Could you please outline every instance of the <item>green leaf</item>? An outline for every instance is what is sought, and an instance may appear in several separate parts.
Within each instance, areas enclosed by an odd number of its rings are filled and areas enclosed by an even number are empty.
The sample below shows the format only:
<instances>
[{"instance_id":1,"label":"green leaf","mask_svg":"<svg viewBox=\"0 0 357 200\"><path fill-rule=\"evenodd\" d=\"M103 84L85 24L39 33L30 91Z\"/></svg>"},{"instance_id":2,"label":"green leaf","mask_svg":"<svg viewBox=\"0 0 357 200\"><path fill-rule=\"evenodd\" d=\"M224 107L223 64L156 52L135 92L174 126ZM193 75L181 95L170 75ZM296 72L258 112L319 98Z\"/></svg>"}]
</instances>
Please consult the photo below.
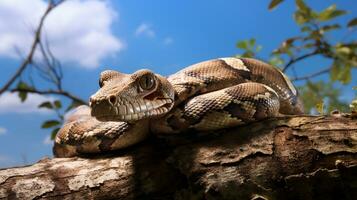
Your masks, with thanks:
<instances>
[{"instance_id":1,"label":"green leaf","mask_svg":"<svg viewBox=\"0 0 357 200\"><path fill-rule=\"evenodd\" d=\"M282 0L272 0L269 5L268 9L271 10L273 9L282 2L284 1Z\"/></svg>"},{"instance_id":2,"label":"green leaf","mask_svg":"<svg viewBox=\"0 0 357 200\"><path fill-rule=\"evenodd\" d=\"M341 26L337 24L332 24L334 25L327 25L322 27L321 29L326 32L329 31L341 28Z\"/></svg>"},{"instance_id":3,"label":"green leaf","mask_svg":"<svg viewBox=\"0 0 357 200\"><path fill-rule=\"evenodd\" d=\"M352 27L357 25L357 18L353 18L355 19L350 20L347 25L348 27Z\"/></svg>"},{"instance_id":4,"label":"green leaf","mask_svg":"<svg viewBox=\"0 0 357 200\"><path fill-rule=\"evenodd\" d=\"M355 86L351 88L354 90L357 90L357 86Z\"/></svg>"},{"instance_id":5,"label":"green leaf","mask_svg":"<svg viewBox=\"0 0 357 200\"><path fill-rule=\"evenodd\" d=\"M17 85L17 89L22 90L26 89L30 89L31 87L26 84L25 82L19 81ZM17 93L19 94L18 95L22 103L23 102L27 99L27 92L21 91Z\"/></svg>"},{"instance_id":6,"label":"green leaf","mask_svg":"<svg viewBox=\"0 0 357 200\"><path fill-rule=\"evenodd\" d=\"M56 109L60 109L62 106L61 102L59 100L55 100L54 103L54 104L56 108Z\"/></svg>"},{"instance_id":7,"label":"green leaf","mask_svg":"<svg viewBox=\"0 0 357 200\"><path fill-rule=\"evenodd\" d=\"M56 120L47 120L49 121L45 121L42 125L41 128L49 128L60 125L60 122Z\"/></svg>"},{"instance_id":8,"label":"green leaf","mask_svg":"<svg viewBox=\"0 0 357 200\"><path fill-rule=\"evenodd\" d=\"M295 1L298 8L300 10L305 13L306 13L310 12L310 8L305 4L303 0L297 0Z\"/></svg>"},{"instance_id":9,"label":"green leaf","mask_svg":"<svg viewBox=\"0 0 357 200\"><path fill-rule=\"evenodd\" d=\"M53 108L53 104L52 106L51 102L47 101L42 103L37 107L42 108L54 109Z\"/></svg>"},{"instance_id":10,"label":"green leaf","mask_svg":"<svg viewBox=\"0 0 357 200\"><path fill-rule=\"evenodd\" d=\"M334 4L330 6L318 14L318 19L321 21L327 21L342 15L346 14L347 12L343 10L336 10L336 5Z\"/></svg>"},{"instance_id":11,"label":"green leaf","mask_svg":"<svg viewBox=\"0 0 357 200\"><path fill-rule=\"evenodd\" d=\"M352 110L353 111L357 112L357 99L356 99L354 100L353 100L349 106Z\"/></svg>"},{"instance_id":12,"label":"green leaf","mask_svg":"<svg viewBox=\"0 0 357 200\"><path fill-rule=\"evenodd\" d=\"M341 10L337 10L333 12L332 12L330 16L329 15L329 19L332 19L337 17L340 16L347 14L347 11Z\"/></svg>"},{"instance_id":13,"label":"green leaf","mask_svg":"<svg viewBox=\"0 0 357 200\"><path fill-rule=\"evenodd\" d=\"M340 47L336 47L336 53L341 54L346 54L346 55L351 53L352 51L353 50L348 47L344 46L338 46Z\"/></svg>"},{"instance_id":14,"label":"green leaf","mask_svg":"<svg viewBox=\"0 0 357 200\"><path fill-rule=\"evenodd\" d=\"M317 103L315 107L317 111L318 113L319 111L319 114L323 115L324 113L324 106L325 108L324 102L322 99L321 101Z\"/></svg>"},{"instance_id":15,"label":"green leaf","mask_svg":"<svg viewBox=\"0 0 357 200\"><path fill-rule=\"evenodd\" d=\"M351 67L349 66L345 66L341 72L340 71L340 75L339 80L340 80L342 84L346 84L350 83L352 78L351 75Z\"/></svg>"},{"instance_id":16,"label":"green leaf","mask_svg":"<svg viewBox=\"0 0 357 200\"><path fill-rule=\"evenodd\" d=\"M52 130L51 135L51 140L54 140L57 134L60 129L61 128L56 128Z\"/></svg>"},{"instance_id":17,"label":"green leaf","mask_svg":"<svg viewBox=\"0 0 357 200\"><path fill-rule=\"evenodd\" d=\"M28 89L32 88L25 83L26 82L19 81L17 85L17 89L21 89L19 90L24 89Z\"/></svg>"},{"instance_id":18,"label":"green leaf","mask_svg":"<svg viewBox=\"0 0 357 200\"><path fill-rule=\"evenodd\" d=\"M252 47L255 45L256 41L254 38L251 38L249 41L249 45Z\"/></svg>"},{"instance_id":19,"label":"green leaf","mask_svg":"<svg viewBox=\"0 0 357 200\"><path fill-rule=\"evenodd\" d=\"M339 81L343 84L347 84L351 82L352 78L351 71L351 66L347 64L349 63L344 63L337 61L335 61L332 66L330 74L330 77L332 81Z\"/></svg>"},{"instance_id":20,"label":"green leaf","mask_svg":"<svg viewBox=\"0 0 357 200\"><path fill-rule=\"evenodd\" d=\"M236 46L238 46L236 47L242 49L247 50L249 46L249 45L247 40L241 40L243 41L239 41Z\"/></svg>"},{"instance_id":21,"label":"green leaf","mask_svg":"<svg viewBox=\"0 0 357 200\"><path fill-rule=\"evenodd\" d=\"M305 23L310 20L308 18L305 14L304 14L301 12L295 12L294 15L294 20L300 25Z\"/></svg>"},{"instance_id":22,"label":"green leaf","mask_svg":"<svg viewBox=\"0 0 357 200\"><path fill-rule=\"evenodd\" d=\"M310 21L315 18L315 17L317 14L315 12L311 11L311 9L305 4L303 0L296 0L297 9L294 14L294 20L300 25Z\"/></svg>"},{"instance_id":23,"label":"green leaf","mask_svg":"<svg viewBox=\"0 0 357 200\"><path fill-rule=\"evenodd\" d=\"M309 14L308 12L309 18L313 19L317 19L318 17L318 13L316 11L312 10L310 10Z\"/></svg>"},{"instance_id":24,"label":"green leaf","mask_svg":"<svg viewBox=\"0 0 357 200\"><path fill-rule=\"evenodd\" d=\"M23 102L26 100L27 96L27 92L18 92L18 95L22 103Z\"/></svg>"},{"instance_id":25,"label":"green leaf","mask_svg":"<svg viewBox=\"0 0 357 200\"><path fill-rule=\"evenodd\" d=\"M333 81L337 81L338 79L339 75L341 68L340 70L340 65L336 62L334 62L331 68L330 75L330 79Z\"/></svg>"}]
</instances>

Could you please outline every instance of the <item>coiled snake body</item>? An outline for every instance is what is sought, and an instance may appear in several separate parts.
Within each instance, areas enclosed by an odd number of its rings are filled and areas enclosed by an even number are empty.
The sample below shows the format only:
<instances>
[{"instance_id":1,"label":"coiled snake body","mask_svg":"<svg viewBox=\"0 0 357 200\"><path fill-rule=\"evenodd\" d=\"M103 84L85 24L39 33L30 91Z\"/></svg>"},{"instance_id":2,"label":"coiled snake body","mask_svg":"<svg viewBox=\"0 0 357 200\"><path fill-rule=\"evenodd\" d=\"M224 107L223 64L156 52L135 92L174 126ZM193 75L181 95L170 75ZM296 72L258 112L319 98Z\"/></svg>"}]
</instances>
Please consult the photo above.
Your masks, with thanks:
<instances>
[{"instance_id":1,"label":"coiled snake body","mask_svg":"<svg viewBox=\"0 0 357 200\"><path fill-rule=\"evenodd\" d=\"M101 73L99 83L101 88L90 98L90 106L80 106L71 114L56 136L54 148L54 154L58 157L70 157L83 154L104 152L124 148L139 142L144 139L151 132L158 134L168 134L184 132L188 130L209 131L235 126L270 117L275 117L282 114L299 114L304 112L296 90L290 81L279 69L260 61L249 58L220 58L194 64L166 78L147 70L140 70L132 74L124 74L116 71L108 70Z\"/></svg>"}]
</instances>

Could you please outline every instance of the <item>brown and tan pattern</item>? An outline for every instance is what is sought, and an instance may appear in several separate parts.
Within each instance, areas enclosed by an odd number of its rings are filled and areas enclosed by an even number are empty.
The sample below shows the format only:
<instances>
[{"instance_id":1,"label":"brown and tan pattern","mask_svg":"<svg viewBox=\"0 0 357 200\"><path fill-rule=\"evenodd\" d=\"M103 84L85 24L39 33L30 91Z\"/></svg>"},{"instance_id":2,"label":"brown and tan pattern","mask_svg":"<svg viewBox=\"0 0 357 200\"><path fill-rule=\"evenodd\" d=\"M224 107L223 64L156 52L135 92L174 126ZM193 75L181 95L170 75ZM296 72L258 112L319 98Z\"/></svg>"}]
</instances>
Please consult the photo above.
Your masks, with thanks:
<instances>
[{"instance_id":1,"label":"brown and tan pattern","mask_svg":"<svg viewBox=\"0 0 357 200\"><path fill-rule=\"evenodd\" d=\"M184 132L190 130L209 131L221 129L248 123L270 117L274 117L284 114L300 114L304 112L296 90L288 78L277 68L260 61L249 58L221 58L198 63L190 66L166 78L147 70L140 70L132 74L124 74L116 71L108 70L101 73L99 84L101 88L90 98L90 107L82 106L76 109L69 117L67 121L57 135L54 148L54 154L59 157L69 157L89 153L99 153L124 148L143 140L151 132L158 134L170 134Z\"/></svg>"}]
</instances>

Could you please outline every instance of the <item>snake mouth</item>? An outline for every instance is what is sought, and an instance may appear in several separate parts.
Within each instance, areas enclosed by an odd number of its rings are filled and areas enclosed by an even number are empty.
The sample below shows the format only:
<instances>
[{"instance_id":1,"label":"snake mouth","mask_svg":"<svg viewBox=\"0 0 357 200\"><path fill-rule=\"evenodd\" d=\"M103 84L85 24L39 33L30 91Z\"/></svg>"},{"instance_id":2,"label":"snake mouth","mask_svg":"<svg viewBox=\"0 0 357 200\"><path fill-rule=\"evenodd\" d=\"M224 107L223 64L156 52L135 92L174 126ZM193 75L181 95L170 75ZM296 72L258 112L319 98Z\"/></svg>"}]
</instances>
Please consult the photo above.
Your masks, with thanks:
<instances>
[{"instance_id":1,"label":"snake mouth","mask_svg":"<svg viewBox=\"0 0 357 200\"><path fill-rule=\"evenodd\" d=\"M159 116L164 114L168 112L173 106L173 99L164 98L166 99L146 100L137 100L133 102L126 101L122 101L122 102L114 105L109 103L104 103L106 102L91 105L91 115L100 121L124 121L128 122L135 121L146 118L155 116Z\"/></svg>"}]
</instances>

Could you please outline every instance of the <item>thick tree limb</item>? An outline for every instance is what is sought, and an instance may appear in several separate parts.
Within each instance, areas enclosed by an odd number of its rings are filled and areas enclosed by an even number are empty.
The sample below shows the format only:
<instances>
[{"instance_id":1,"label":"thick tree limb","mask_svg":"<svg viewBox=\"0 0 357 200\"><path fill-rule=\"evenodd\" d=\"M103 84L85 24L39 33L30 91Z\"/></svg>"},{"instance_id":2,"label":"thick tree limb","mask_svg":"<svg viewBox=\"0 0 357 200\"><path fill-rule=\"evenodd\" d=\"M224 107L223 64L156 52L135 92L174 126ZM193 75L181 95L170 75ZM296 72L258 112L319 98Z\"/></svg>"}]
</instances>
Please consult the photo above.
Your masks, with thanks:
<instances>
[{"instance_id":1,"label":"thick tree limb","mask_svg":"<svg viewBox=\"0 0 357 200\"><path fill-rule=\"evenodd\" d=\"M126 150L103 157L81 158L70 158L44 159L34 165L0 170L0 198L7 199L115 199L258 199L354 199L357 195L357 120L346 117L318 116L284 117L278 120L269 120L225 131L208 134L204 136L200 133L158 138L153 137L144 142Z\"/></svg>"}]
</instances>

